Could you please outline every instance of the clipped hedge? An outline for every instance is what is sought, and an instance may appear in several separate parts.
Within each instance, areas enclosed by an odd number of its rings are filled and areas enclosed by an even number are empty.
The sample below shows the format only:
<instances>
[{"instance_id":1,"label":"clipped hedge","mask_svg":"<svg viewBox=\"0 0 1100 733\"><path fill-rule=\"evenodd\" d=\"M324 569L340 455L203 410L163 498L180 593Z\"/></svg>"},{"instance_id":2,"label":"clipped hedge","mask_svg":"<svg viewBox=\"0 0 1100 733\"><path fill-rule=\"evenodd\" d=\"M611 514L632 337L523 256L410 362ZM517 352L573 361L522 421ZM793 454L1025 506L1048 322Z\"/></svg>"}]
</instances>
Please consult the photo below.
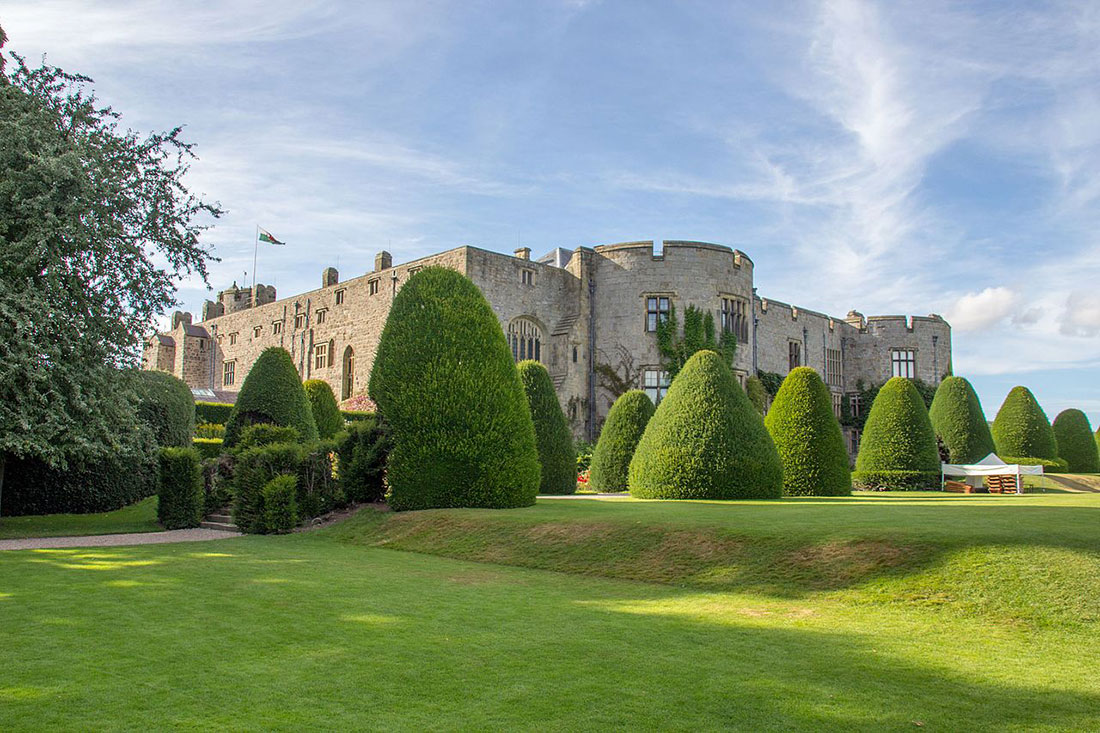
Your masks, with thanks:
<instances>
[{"instance_id":1,"label":"clipped hedge","mask_svg":"<svg viewBox=\"0 0 1100 733\"><path fill-rule=\"evenodd\" d=\"M763 416L766 412L768 393L763 383L759 377L754 375L750 377L746 380L745 387L746 394L756 410Z\"/></svg>"},{"instance_id":2,"label":"clipped hedge","mask_svg":"<svg viewBox=\"0 0 1100 733\"><path fill-rule=\"evenodd\" d=\"M160 371L140 370L133 373L137 383L137 412L140 419L150 427L157 445L185 448L190 445L195 429L195 408L192 394L185 382L166 372Z\"/></svg>"},{"instance_id":3,"label":"clipped hedge","mask_svg":"<svg viewBox=\"0 0 1100 733\"><path fill-rule=\"evenodd\" d=\"M303 382L303 388L309 401L319 437L323 439L333 438L344 426L345 421L339 410L334 394L330 386L326 381L318 379L311 379Z\"/></svg>"},{"instance_id":4,"label":"clipped hedge","mask_svg":"<svg viewBox=\"0 0 1100 733\"><path fill-rule=\"evenodd\" d=\"M976 463L995 451L993 438L978 397L969 382L961 377L949 376L942 381L937 389L929 411L929 417L935 434L942 442L948 453L948 462L955 464L969 464Z\"/></svg>"},{"instance_id":5,"label":"clipped hedge","mask_svg":"<svg viewBox=\"0 0 1100 733\"><path fill-rule=\"evenodd\" d=\"M1004 455L1051 460L1058 460L1058 448L1053 430L1045 413L1032 394L1026 387L1016 386L1009 393L997 414L991 429L996 447L996 454L1004 459Z\"/></svg>"},{"instance_id":6,"label":"clipped hedge","mask_svg":"<svg viewBox=\"0 0 1100 733\"><path fill-rule=\"evenodd\" d=\"M808 367L799 367L789 373L782 384L764 421L778 452L782 464L784 494L794 496L838 496L850 494L852 485L845 442L833 410L831 392L815 371Z\"/></svg>"},{"instance_id":7,"label":"clipped hedge","mask_svg":"<svg viewBox=\"0 0 1100 733\"><path fill-rule=\"evenodd\" d=\"M577 487L576 454L571 432L546 367L535 360L526 360L519 363L517 367L530 410L535 429L536 443L541 470L540 494L574 494Z\"/></svg>"},{"instance_id":8,"label":"clipped hedge","mask_svg":"<svg viewBox=\"0 0 1100 733\"><path fill-rule=\"evenodd\" d=\"M395 296L381 337L370 378L369 393L393 437L386 476L391 490L390 506L398 510L443 507L478 507L497 508L533 505L541 477L533 422L512 354L497 317L477 287L461 273L439 267L428 267L413 275Z\"/></svg>"},{"instance_id":9,"label":"clipped hedge","mask_svg":"<svg viewBox=\"0 0 1100 733\"><path fill-rule=\"evenodd\" d=\"M1069 467L1066 459L1040 459L1028 457L998 456L1007 464L1030 465L1036 465L1043 466L1045 472L1062 473L1069 472Z\"/></svg>"},{"instance_id":10,"label":"clipped hedge","mask_svg":"<svg viewBox=\"0 0 1100 733\"><path fill-rule=\"evenodd\" d=\"M228 449L236 445L244 428L257 423L265 423L296 428L306 442L318 440L318 433L309 402L290 355L286 350L279 347L270 347L264 350L253 365L245 379L226 424L225 444Z\"/></svg>"},{"instance_id":11,"label":"clipped hedge","mask_svg":"<svg viewBox=\"0 0 1100 733\"><path fill-rule=\"evenodd\" d=\"M588 488L594 491L607 493L627 491L629 467L639 441L655 411L652 400L641 390L631 390L622 394L615 402L608 413L591 459Z\"/></svg>"},{"instance_id":12,"label":"clipped hedge","mask_svg":"<svg viewBox=\"0 0 1100 733\"><path fill-rule=\"evenodd\" d=\"M280 443L297 444L301 442L301 436L298 430L292 427L279 426L270 424L258 423L247 427L243 430L237 446L238 451L256 447Z\"/></svg>"},{"instance_id":13,"label":"clipped hedge","mask_svg":"<svg viewBox=\"0 0 1100 733\"><path fill-rule=\"evenodd\" d=\"M263 529L265 533L285 534L291 532L298 522L298 517L296 497L298 480L296 476L290 475L282 475L275 478L265 484L261 492L264 517L264 525Z\"/></svg>"},{"instance_id":14,"label":"clipped hedge","mask_svg":"<svg viewBox=\"0 0 1100 733\"><path fill-rule=\"evenodd\" d=\"M333 472L334 442L321 441L305 445L278 443L256 446L241 451L236 457L232 470L235 499L234 508L234 521L243 532L260 533L267 531L264 516L263 488L270 481L280 475L297 476L296 504L298 517L312 518L343 505L346 500Z\"/></svg>"},{"instance_id":15,"label":"clipped hedge","mask_svg":"<svg viewBox=\"0 0 1100 733\"><path fill-rule=\"evenodd\" d=\"M190 448L166 447L160 450L158 458L159 482L157 516L160 524L168 530L198 527L202 520L204 500L203 481L198 452Z\"/></svg>"},{"instance_id":16,"label":"clipped hedge","mask_svg":"<svg viewBox=\"0 0 1100 733\"><path fill-rule=\"evenodd\" d=\"M66 468L54 468L36 459L8 456L5 463L3 489L0 493L0 516L11 516L65 513L92 513L112 511L157 493L157 459L154 449L131 454L111 454L100 457L70 457Z\"/></svg>"},{"instance_id":17,"label":"clipped hedge","mask_svg":"<svg viewBox=\"0 0 1100 733\"><path fill-rule=\"evenodd\" d=\"M375 502L384 499L386 489L384 483L386 459L389 451L389 434L383 427L372 420L354 422L348 425L347 431L337 436L338 475L341 488L349 500L359 502Z\"/></svg>"},{"instance_id":18,"label":"clipped hedge","mask_svg":"<svg viewBox=\"0 0 1100 733\"><path fill-rule=\"evenodd\" d=\"M223 440L219 438L195 438L192 442L192 446L198 453L203 460L215 458L223 453Z\"/></svg>"},{"instance_id":19,"label":"clipped hedge","mask_svg":"<svg viewBox=\"0 0 1100 733\"><path fill-rule=\"evenodd\" d=\"M340 413L346 423L350 423L360 421L376 421L376 413L369 411L341 410Z\"/></svg>"},{"instance_id":20,"label":"clipped hedge","mask_svg":"<svg viewBox=\"0 0 1100 733\"><path fill-rule=\"evenodd\" d=\"M628 483L631 494L643 498L672 499L753 499L780 498L783 488L782 470L778 454L760 416L736 381L729 367L717 353L703 349L691 357L674 380L644 431L629 468Z\"/></svg>"},{"instance_id":21,"label":"clipped hedge","mask_svg":"<svg viewBox=\"0 0 1100 733\"><path fill-rule=\"evenodd\" d=\"M939 490L941 486L941 476L939 472L895 470L871 471L863 471L855 470L851 475L853 487L860 490L893 491Z\"/></svg>"},{"instance_id":22,"label":"clipped hedge","mask_svg":"<svg viewBox=\"0 0 1100 733\"><path fill-rule=\"evenodd\" d=\"M228 421L233 409L233 404L227 403L220 403L201 401L195 402L195 418L198 423L205 423L225 425Z\"/></svg>"},{"instance_id":23,"label":"clipped hedge","mask_svg":"<svg viewBox=\"0 0 1100 733\"><path fill-rule=\"evenodd\" d=\"M1093 473L1100 472L1100 456L1091 426L1086 415L1080 409L1067 409L1057 415L1052 426L1058 449L1058 457L1066 462L1068 471L1074 473Z\"/></svg>"},{"instance_id":24,"label":"clipped hedge","mask_svg":"<svg viewBox=\"0 0 1100 733\"><path fill-rule=\"evenodd\" d=\"M939 485L940 461L935 435L922 396L908 379L896 377L889 380L879 391L872 405L866 421L852 481L861 487L878 489L897 488L914 488L930 474L935 477L932 485Z\"/></svg>"}]
</instances>

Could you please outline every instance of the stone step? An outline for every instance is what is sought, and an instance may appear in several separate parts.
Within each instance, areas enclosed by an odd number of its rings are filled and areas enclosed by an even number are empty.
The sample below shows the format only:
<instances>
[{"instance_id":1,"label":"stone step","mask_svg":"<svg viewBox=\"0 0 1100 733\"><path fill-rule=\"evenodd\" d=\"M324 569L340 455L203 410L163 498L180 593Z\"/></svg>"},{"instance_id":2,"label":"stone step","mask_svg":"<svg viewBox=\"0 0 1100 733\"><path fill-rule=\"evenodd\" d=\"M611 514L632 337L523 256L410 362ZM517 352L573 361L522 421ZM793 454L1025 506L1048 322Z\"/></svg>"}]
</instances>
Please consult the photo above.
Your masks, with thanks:
<instances>
[{"instance_id":1,"label":"stone step","mask_svg":"<svg viewBox=\"0 0 1100 733\"><path fill-rule=\"evenodd\" d=\"M233 524L233 521L231 515L227 513L217 513L215 514L211 514L206 517L207 521L218 523Z\"/></svg>"},{"instance_id":2,"label":"stone step","mask_svg":"<svg viewBox=\"0 0 1100 733\"><path fill-rule=\"evenodd\" d=\"M203 528L223 531L232 532L239 532L239 528L235 524L221 522L207 521L200 522L200 527Z\"/></svg>"}]
</instances>

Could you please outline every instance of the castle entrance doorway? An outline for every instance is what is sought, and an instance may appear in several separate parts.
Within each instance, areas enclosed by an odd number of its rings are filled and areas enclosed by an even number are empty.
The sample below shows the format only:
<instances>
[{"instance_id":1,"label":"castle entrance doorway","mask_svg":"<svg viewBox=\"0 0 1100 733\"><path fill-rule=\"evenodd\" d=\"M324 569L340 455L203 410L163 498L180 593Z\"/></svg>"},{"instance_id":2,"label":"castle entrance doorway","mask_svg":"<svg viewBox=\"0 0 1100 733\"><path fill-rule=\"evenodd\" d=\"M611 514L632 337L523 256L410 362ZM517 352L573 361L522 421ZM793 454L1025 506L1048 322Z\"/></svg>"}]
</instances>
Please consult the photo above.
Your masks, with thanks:
<instances>
[{"instance_id":1,"label":"castle entrance doorway","mask_svg":"<svg viewBox=\"0 0 1100 733\"><path fill-rule=\"evenodd\" d=\"M351 397L354 384L354 352L351 346L347 346L343 355L343 374L342 381L341 400L345 400Z\"/></svg>"}]
</instances>

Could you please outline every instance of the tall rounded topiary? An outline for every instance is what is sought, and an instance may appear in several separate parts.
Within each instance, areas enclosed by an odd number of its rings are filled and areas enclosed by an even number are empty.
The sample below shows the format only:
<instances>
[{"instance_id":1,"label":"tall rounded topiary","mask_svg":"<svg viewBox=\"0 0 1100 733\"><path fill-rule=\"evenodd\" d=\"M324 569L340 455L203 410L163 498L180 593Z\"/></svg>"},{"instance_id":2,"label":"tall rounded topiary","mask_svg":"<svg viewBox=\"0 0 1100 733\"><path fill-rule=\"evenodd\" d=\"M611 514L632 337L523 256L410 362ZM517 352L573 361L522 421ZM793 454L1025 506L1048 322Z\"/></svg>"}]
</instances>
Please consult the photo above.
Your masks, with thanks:
<instances>
[{"instance_id":1,"label":"tall rounded topiary","mask_svg":"<svg viewBox=\"0 0 1100 733\"><path fill-rule=\"evenodd\" d=\"M784 380L765 419L765 424L774 442L782 463L784 494L795 496L836 496L849 494L851 490L851 479L845 442L832 408L832 398L828 388L814 370L808 367L800 367L791 371Z\"/></svg>"},{"instance_id":2,"label":"tall rounded topiary","mask_svg":"<svg viewBox=\"0 0 1100 733\"><path fill-rule=\"evenodd\" d=\"M640 390L630 390L621 395L612 406L605 421L592 457L588 487L599 492L621 492L627 490L629 467L639 441L655 411L653 403L646 393Z\"/></svg>"},{"instance_id":3,"label":"tall rounded topiary","mask_svg":"<svg viewBox=\"0 0 1100 733\"><path fill-rule=\"evenodd\" d=\"M745 383L745 388L746 394L756 410L762 415L765 414L767 402L767 393L763 383L758 376L755 375L748 378Z\"/></svg>"},{"instance_id":4,"label":"tall rounded topiary","mask_svg":"<svg viewBox=\"0 0 1100 733\"><path fill-rule=\"evenodd\" d=\"M1058 448L1053 430L1045 413L1032 394L1026 387L1016 386L1008 394L993 423L991 432L994 439L997 455L1008 462L1010 458L1057 460Z\"/></svg>"},{"instance_id":5,"label":"tall rounded topiary","mask_svg":"<svg viewBox=\"0 0 1100 733\"><path fill-rule=\"evenodd\" d=\"M245 379L226 424L224 446L228 448L235 446L245 428L254 424L265 423L297 429L303 441L310 442L318 439L318 432L310 404L290 354L281 347L269 347L263 351L254 363Z\"/></svg>"},{"instance_id":6,"label":"tall rounded topiary","mask_svg":"<svg viewBox=\"0 0 1100 733\"><path fill-rule=\"evenodd\" d=\"M962 377L948 376L938 386L929 411L929 417L936 435L943 443L948 452L949 462L955 464L972 464L995 452L994 441L978 397L969 382Z\"/></svg>"},{"instance_id":7,"label":"tall rounded topiary","mask_svg":"<svg viewBox=\"0 0 1100 733\"><path fill-rule=\"evenodd\" d=\"M495 313L477 287L459 272L430 266L412 276L395 297L381 337L370 379L369 392L390 430L392 444L386 477L391 489L391 506L396 509L421 509L437 507L514 507L534 504L541 477L533 422L513 356Z\"/></svg>"},{"instance_id":8,"label":"tall rounded topiary","mask_svg":"<svg viewBox=\"0 0 1100 733\"><path fill-rule=\"evenodd\" d=\"M569 427L557 397L548 370L536 360L525 360L516 365L526 395L535 429L536 443L541 469L540 494L575 494L577 483L576 453Z\"/></svg>"},{"instance_id":9,"label":"tall rounded topiary","mask_svg":"<svg viewBox=\"0 0 1100 733\"><path fill-rule=\"evenodd\" d=\"M853 482L861 488L884 489L916 489L937 487L940 479L940 461L935 435L921 394L907 378L893 377L881 388L872 405L864 427Z\"/></svg>"},{"instance_id":10,"label":"tall rounded topiary","mask_svg":"<svg viewBox=\"0 0 1100 733\"><path fill-rule=\"evenodd\" d=\"M1058 457L1066 461L1068 465L1067 471L1074 473L1095 473L1100 471L1100 457L1091 427L1086 415L1080 409L1067 409L1057 415L1052 426L1058 449Z\"/></svg>"},{"instance_id":11,"label":"tall rounded topiary","mask_svg":"<svg viewBox=\"0 0 1100 733\"><path fill-rule=\"evenodd\" d=\"M166 372L160 371L142 370L134 372L138 415L149 426L158 445L168 447L190 447L193 438L195 421L195 403L190 389L185 382Z\"/></svg>"},{"instance_id":12,"label":"tall rounded topiary","mask_svg":"<svg viewBox=\"0 0 1100 733\"><path fill-rule=\"evenodd\" d=\"M340 412L333 392L330 386L326 381L318 379L309 379L302 384L310 404L320 439L327 439L336 435L344 426L344 420Z\"/></svg>"},{"instance_id":13,"label":"tall rounded topiary","mask_svg":"<svg viewBox=\"0 0 1100 733\"><path fill-rule=\"evenodd\" d=\"M779 498L783 492L782 471L778 454L760 416L737 383L725 361L713 351L703 350L691 357L673 381L642 436L630 465L628 482L631 495L643 498L676 499L758 499Z\"/></svg>"}]
</instances>

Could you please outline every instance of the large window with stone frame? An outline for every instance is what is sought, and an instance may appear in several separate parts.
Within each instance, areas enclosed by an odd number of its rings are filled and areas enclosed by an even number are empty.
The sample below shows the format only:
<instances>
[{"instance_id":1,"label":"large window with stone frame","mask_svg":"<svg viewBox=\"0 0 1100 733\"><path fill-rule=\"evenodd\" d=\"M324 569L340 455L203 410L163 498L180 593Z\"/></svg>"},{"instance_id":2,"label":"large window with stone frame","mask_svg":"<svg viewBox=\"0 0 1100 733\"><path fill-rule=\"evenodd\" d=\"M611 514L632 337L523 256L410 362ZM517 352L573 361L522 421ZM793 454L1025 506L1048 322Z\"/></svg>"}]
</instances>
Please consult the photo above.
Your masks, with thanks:
<instances>
[{"instance_id":1,"label":"large window with stone frame","mask_svg":"<svg viewBox=\"0 0 1100 733\"><path fill-rule=\"evenodd\" d=\"M670 298L663 296L651 296L646 298L646 332L656 332L659 323L662 323L668 320L670 309Z\"/></svg>"},{"instance_id":2,"label":"large window with stone frame","mask_svg":"<svg viewBox=\"0 0 1100 733\"><path fill-rule=\"evenodd\" d=\"M647 369L643 371L643 388L654 404L658 404L665 395L670 384L669 372L657 369Z\"/></svg>"},{"instance_id":3,"label":"large window with stone frame","mask_svg":"<svg viewBox=\"0 0 1100 733\"><path fill-rule=\"evenodd\" d=\"M233 386L235 383L235 367L236 363L235 360L231 360L223 362L223 386Z\"/></svg>"},{"instance_id":4,"label":"large window with stone frame","mask_svg":"<svg viewBox=\"0 0 1100 733\"><path fill-rule=\"evenodd\" d=\"M916 378L915 357L915 351L912 349L891 349L891 373L893 377Z\"/></svg>"},{"instance_id":5,"label":"large window with stone frame","mask_svg":"<svg viewBox=\"0 0 1100 733\"><path fill-rule=\"evenodd\" d=\"M540 328L533 320L521 317L514 320L509 324L507 336L516 362L531 359L541 362L541 351L542 333Z\"/></svg>"},{"instance_id":6,"label":"large window with stone frame","mask_svg":"<svg viewBox=\"0 0 1100 733\"><path fill-rule=\"evenodd\" d=\"M842 383L841 358L841 349L826 349L826 383L830 386L839 387Z\"/></svg>"},{"instance_id":7,"label":"large window with stone frame","mask_svg":"<svg viewBox=\"0 0 1100 733\"><path fill-rule=\"evenodd\" d=\"M315 369L323 369L329 366L329 343L323 343L315 345L314 350L315 357L314 366Z\"/></svg>"},{"instance_id":8,"label":"large window with stone frame","mask_svg":"<svg viewBox=\"0 0 1100 733\"><path fill-rule=\"evenodd\" d=\"M802 345L800 341L789 340L788 352L789 370L792 370L802 365L801 347Z\"/></svg>"},{"instance_id":9,"label":"large window with stone frame","mask_svg":"<svg viewBox=\"0 0 1100 733\"><path fill-rule=\"evenodd\" d=\"M738 343L747 343L749 338L749 323L748 304L744 299L733 297L722 297L721 302L720 320L722 331L734 335Z\"/></svg>"}]
</instances>

